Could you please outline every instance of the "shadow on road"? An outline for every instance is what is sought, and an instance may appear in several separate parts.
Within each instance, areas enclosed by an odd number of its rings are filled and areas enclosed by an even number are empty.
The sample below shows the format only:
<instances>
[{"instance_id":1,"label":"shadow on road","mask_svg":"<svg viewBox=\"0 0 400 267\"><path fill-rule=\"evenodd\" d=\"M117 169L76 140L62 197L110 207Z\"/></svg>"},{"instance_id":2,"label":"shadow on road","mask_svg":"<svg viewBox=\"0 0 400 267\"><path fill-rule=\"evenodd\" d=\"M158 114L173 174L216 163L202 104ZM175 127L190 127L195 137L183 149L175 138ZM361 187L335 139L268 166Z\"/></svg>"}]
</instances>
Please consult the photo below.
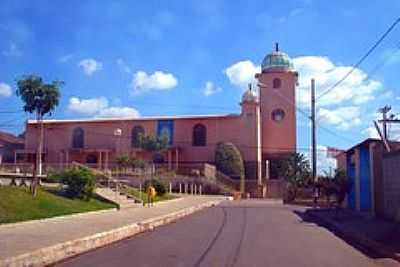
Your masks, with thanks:
<instances>
[{"instance_id":1,"label":"shadow on road","mask_svg":"<svg viewBox=\"0 0 400 267\"><path fill-rule=\"evenodd\" d=\"M295 210L293 211L297 216L301 218L302 222L307 223L312 223L317 225L326 229L342 240L362 253L367 256L374 259L380 259L387 258L389 255L383 253L375 250L370 245L362 243L358 239L351 235L343 233L342 229L339 229L335 226L329 223L315 215L315 213L331 213L330 216L335 216L338 222L343 222L349 219L340 214L339 216L332 210L324 210L308 209L304 211Z\"/></svg>"}]
</instances>

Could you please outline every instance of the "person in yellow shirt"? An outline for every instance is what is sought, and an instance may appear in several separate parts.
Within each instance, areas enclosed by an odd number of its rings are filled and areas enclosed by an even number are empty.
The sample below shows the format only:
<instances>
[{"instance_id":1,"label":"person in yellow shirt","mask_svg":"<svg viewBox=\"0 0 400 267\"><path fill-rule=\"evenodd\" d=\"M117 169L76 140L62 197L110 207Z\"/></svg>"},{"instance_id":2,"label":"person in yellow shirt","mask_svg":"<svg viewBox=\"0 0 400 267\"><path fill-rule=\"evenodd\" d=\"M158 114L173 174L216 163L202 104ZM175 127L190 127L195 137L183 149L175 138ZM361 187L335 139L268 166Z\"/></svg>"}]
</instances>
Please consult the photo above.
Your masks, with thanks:
<instances>
[{"instance_id":1,"label":"person in yellow shirt","mask_svg":"<svg viewBox=\"0 0 400 267\"><path fill-rule=\"evenodd\" d=\"M155 197L157 192L156 192L155 188L151 185L149 186L148 187L146 191L148 199L148 201L147 202L149 207L154 205L154 197Z\"/></svg>"}]
</instances>

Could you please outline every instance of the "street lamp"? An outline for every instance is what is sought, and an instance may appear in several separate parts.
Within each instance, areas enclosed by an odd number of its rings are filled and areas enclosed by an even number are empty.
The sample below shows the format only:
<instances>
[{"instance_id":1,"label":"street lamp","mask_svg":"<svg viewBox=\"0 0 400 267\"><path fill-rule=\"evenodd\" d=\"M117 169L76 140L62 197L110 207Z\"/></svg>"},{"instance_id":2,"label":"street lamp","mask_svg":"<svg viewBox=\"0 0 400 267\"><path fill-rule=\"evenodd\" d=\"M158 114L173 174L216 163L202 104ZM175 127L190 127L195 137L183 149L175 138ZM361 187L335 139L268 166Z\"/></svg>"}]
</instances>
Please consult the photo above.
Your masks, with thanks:
<instances>
[{"instance_id":1,"label":"street lamp","mask_svg":"<svg viewBox=\"0 0 400 267\"><path fill-rule=\"evenodd\" d=\"M116 154L118 154L120 149L120 141L122 134L122 129L118 128L117 127L114 131L114 133L113 133L116 138L117 138L116 149Z\"/></svg>"},{"instance_id":2,"label":"street lamp","mask_svg":"<svg viewBox=\"0 0 400 267\"><path fill-rule=\"evenodd\" d=\"M116 160L119 153L120 147L120 139L122 135L122 129L118 128L117 128L115 129L114 130L113 135L115 136L117 140L116 141L116 147L115 160ZM117 168L117 176L119 176L119 168ZM118 189L117 190L118 192Z\"/></svg>"}]
</instances>

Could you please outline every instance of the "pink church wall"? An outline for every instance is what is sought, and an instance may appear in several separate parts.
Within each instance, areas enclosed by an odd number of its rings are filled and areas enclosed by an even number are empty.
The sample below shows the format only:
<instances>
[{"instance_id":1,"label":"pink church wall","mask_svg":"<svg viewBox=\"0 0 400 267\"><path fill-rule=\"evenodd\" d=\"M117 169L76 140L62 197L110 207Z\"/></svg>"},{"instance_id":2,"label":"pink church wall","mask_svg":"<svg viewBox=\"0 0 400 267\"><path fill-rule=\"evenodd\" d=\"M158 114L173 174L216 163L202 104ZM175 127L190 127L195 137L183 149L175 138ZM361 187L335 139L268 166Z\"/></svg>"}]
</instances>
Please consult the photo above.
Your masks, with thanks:
<instances>
[{"instance_id":1,"label":"pink church wall","mask_svg":"<svg viewBox=\"0 0 400 267\"><path fill-rule=\"evenodd\" d=\"M212 162L214 158L215 147L218 142L226 141L235 143L241 151L245 160L255 160L251 148L256 145L249 142L248 131L243 131L245 124L241 116L237 115L238 116L216 117L197 119L174 119L174 141L173 146L181 148L180 161ZM129 154L136 149L131 148L131 132L133 127L139 125L143 127L146 135L155 135L157 127L157 120L141 120L112 121L96 122L91 121L81 122L49 122L44 124L44 149L48 152L47 162L59 162L59 151L64 150L69 150L72 146L72 136L73 130L77 127L83 128L85 134L84 145L85 149L102 149L119 150L119 154ZM198 147L192 146L192 128L198 123L205 125L207 129L207 145L203 147ZM25 148L28 150L35 150L37 146L37 137L38 131L34 123L27 124L26 144ZM113 135L114 130L118 128L122 130L122 134L119 139Z\"/></svg>"}]
</instances>

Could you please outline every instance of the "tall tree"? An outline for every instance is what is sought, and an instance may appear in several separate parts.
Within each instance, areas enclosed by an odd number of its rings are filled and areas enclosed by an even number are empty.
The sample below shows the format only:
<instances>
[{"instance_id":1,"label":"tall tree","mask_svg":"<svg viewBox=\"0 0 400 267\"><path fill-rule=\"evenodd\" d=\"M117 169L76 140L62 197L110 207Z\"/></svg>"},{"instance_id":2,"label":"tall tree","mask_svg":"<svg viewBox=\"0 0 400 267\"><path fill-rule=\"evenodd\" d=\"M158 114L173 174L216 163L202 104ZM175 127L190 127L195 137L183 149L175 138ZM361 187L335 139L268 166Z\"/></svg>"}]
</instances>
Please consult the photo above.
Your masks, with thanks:
<instances>
[{"instance_id":1,"label":"tall tree","mask_svg":"<svg viewBox=\"0 0 400 267\"><path fill-rule=\"evenodd\" d=\"M241 154L239 150L233 143L226 142L222 142L217 144L215 155L215 162L217 170L228 176L235 177L240 179L240 192L245 194L245 172L243 159Z\"/></svg>"},{"instance_id":2,"label":"tall tree","mask_svg":"<svg viewBox=\"0 0 400 267\"><path fill-rule=\"evenodd\" d=\"M169 145L169 140L167 135L164 134L160 136L150 135L145 136L141 135L139 137L139 147L145 150L146 151L151 153L152 157L152 166L153 170L151 171L152 175L155 170L154 163L156 163L155 160L155 155L160 151L168 147Z\"/></svg>"},{"instance_id":3,"label":"tall tree","mask_svg":"<svg viewBox=\"0 0 400 267\"><path fill-rule=\"evenodd\" d=\"M276 170L275 170L279 177L283 178L287 181L288 185L288 191L287 200L292 201L296 198L298 188L310 182L311 172L309 162L303 154L298 153L294 153L284 159L281 159L277 165L280 166L275 166Z\"/></svg>"},{"instance_id":4,"label":"tall tree","mask_svg":"<svg viewBox=\"0 0 400 267\"><path fill-rule=\"evenodd\" d=\"M60 88L64 83L61 81L54 81L50 83L45 83L41 77L34 75L27 75L17 79L17 88L16 93L24 103L24 111L35 115L39 126L38 144L37 149L35 166L33 174L33 179L31 187L33 195L35 196L37 191L38 177L37 178L38 172L41 173L43 142L43 117L47 114L51 115L52 112L59 103L60 93Z\"/></svg>"}]
</instances>

